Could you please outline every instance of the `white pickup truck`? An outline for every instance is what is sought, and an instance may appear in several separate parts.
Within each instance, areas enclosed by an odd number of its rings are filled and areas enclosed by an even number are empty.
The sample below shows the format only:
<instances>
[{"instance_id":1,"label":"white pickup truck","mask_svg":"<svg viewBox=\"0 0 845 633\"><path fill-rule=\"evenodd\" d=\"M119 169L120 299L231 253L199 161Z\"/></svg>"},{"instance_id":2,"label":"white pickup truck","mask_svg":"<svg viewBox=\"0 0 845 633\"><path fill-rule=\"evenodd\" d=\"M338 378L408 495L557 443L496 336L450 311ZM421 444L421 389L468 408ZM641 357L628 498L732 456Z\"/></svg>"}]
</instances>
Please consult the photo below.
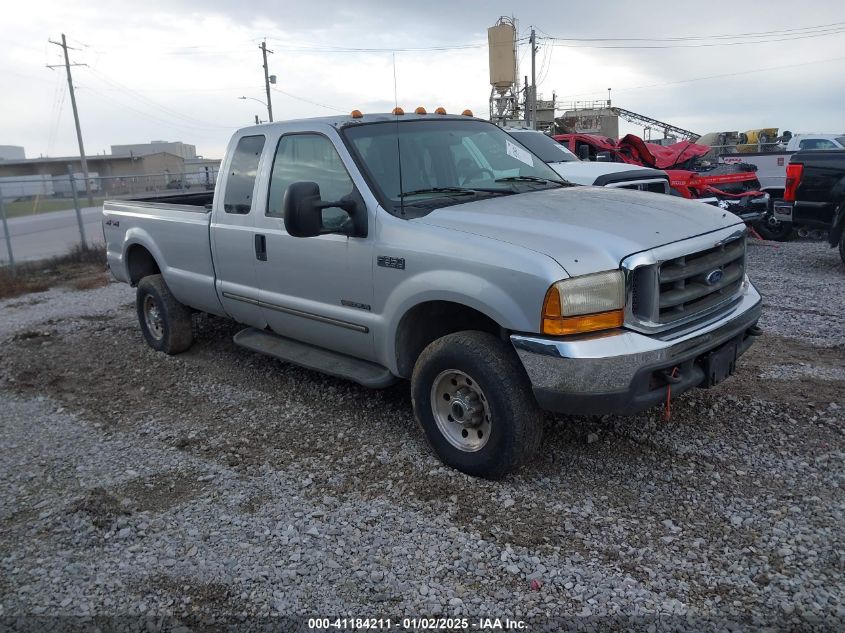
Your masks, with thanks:
<instances>
[{"instance_id":1,"label":"white pickup truck","mask_svg":"<svg viewBox=\"0 0 845 633\"><path fill-rule=\"evenodd\" d=\"M430 445L445 464L476 476L502 478L532 456L541 441L542 409L572 414L635 413L694 387L709 387L728 377L757 335L762 300L745 273L745 225L732 213L670 196L607 188L570 186L533 153L492 122L441 113L352 115L266 124L240 130L231 138L214 192L150 199L106 201L103 212L109 268L117 279L137 286L137 312L143 336L152 348L171 354L187 351L192 341L192 312L225 316L245 325L233 342L249 349L376 388L410 379L413 409Z\"/></svg>"},{"instance_id":2,"label":"white pickup truck","mask_svg":"<svg viewBox=\"0 0 845 633\"><path fill-rule=\"evenodd\" d=\"M609 162L583 161L562 144L540 131L518 128L509 128L507 132L550 166L563 179L574 184L636 190L664 194L671 194L669 175L664 171L625 163Z\"/></svg>"}]
</instances>

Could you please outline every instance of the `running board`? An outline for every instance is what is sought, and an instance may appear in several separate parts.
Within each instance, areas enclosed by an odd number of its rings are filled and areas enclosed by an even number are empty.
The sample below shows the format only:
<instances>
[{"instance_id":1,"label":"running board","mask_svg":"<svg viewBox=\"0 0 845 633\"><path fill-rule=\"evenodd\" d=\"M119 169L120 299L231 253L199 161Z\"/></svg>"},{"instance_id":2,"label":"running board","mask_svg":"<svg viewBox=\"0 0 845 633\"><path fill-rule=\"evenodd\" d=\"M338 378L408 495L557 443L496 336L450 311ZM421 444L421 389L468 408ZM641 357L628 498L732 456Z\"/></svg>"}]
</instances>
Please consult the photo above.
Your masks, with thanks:
<instances>
[{"instance_id":1,"label":"running board","mask_svg":"<svg viewBox=\"0 0 845 633\"><path fill-rule=\"evenodd\" d=\"M343 354L307 344L267 332L252 328L247 328L237 333L233 339L234 343L249 350L272 356L281 360L330 375L353 381L369 388L380 389L394 384L398 379L382 366Z\"/></svg>"}]
</instances>

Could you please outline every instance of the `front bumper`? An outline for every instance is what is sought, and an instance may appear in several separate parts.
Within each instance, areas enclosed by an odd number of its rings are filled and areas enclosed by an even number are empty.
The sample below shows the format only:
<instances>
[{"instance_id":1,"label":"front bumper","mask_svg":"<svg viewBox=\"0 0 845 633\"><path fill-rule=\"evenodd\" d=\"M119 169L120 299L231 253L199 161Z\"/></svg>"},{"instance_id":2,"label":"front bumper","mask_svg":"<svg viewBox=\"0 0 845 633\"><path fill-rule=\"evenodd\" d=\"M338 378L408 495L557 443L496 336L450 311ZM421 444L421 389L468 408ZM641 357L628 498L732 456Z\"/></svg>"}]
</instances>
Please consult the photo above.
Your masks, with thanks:
<instances>
[{"instance_id":1,"label":"front bumper","mask_svg":"<svg viewBox=\"0 0 845 633\"><path fill-rule=\"evenodd\" d=\"M704 355L723 346L735 343L738 357L748 349L757 333L755 326L761 314L761 297L750 282L739 301L726 313L712 321L681 333L649 336L628 330L615 330L589 335L566 337L547 337L532 335L511 335L511 340L529 376L536 399L543 409L575 415L618 414L633 414L663 402L667 395L667 374L677 368L671 391L676 395L697 386L710 386L704 370Z\"/></svg>"}]
</instances>

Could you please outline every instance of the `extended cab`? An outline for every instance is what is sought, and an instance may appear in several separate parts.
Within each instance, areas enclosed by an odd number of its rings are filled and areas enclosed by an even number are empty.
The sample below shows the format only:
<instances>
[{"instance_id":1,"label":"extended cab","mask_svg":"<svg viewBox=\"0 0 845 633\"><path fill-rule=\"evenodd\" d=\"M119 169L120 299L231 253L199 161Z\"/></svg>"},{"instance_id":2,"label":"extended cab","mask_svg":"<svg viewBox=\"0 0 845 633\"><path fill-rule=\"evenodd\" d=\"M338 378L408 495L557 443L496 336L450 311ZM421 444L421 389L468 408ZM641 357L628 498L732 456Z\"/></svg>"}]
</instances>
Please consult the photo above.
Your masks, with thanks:
<instances>
[{"instance_id":1,"label":"extended cab","mask_svg":"<svg viewBox=\"0 0 845 633\"><path fill-rule=\"evenodd\" d=\"M838 247L841 259L845 264L845 149L839 150L808 150L795 153L786 169L786 183L783 201L775 203L775 217L785 223L827 230L830 247Z\"/></svg>"},{"instance_id":2,"label":"extended cab","mask_svg":"<svg viewBox=\"0 0 845 633\"><path fill-rule=\"evenodd\" d=\"M230 141L214 194L177 195L164 200L107 201L103 209L109 267L117 279L137 286L137 313L144 338L154 349L173 354L187 350L192 341L192 312L205 312L234 319L246 327L233 338L240 346L377 388L410 379L414 413L434 451L446 464L474 475L496 478L514 470L539 447L543 409L572 414L634 413L697 386L708 387L727 377L758 332L761 298L745 274L746 226L729 212L674 198L616 189L570 186L516 139L486 120L442 114L362 115L356 111L349 116L272 123L239 130Z\"/></svg>"}]
</instances>

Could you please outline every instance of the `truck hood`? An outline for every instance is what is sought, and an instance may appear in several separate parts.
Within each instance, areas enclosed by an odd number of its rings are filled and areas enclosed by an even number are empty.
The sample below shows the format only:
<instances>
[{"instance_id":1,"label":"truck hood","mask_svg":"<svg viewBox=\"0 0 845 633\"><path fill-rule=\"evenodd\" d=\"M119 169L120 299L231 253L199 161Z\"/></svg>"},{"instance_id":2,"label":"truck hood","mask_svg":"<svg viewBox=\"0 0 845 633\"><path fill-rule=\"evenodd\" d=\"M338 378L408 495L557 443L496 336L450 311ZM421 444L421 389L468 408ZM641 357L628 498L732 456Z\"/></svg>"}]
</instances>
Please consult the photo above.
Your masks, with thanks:
<instances>
[{"instance_id":1,"label":"truck hood","mask_svg":"<svg viewBox=\"0 0 845 633\"><path fill-rule=\"evenodd\" d=\"M595 187L567 187L485 199L441 208L412 221L471 234L513 244L547 255L559 263L569 275L574 276L618 268L622 259L632 254L742 223L741 219L727 211L668 195Z\"/></svg>"},{"instance_id":2,"label":"truck hood","mask_svg":"<svg viewBox=\"0 0 845 633\"><path fill-rule=\"evenodd\" d=\"M547 163L556 173L569 182L582 185L592 185L599 176L616 173L639 171L651 171L650 169L641 166L622 163L583 161L567 161L563 162Z\"/></svg>"}]
</instances>

